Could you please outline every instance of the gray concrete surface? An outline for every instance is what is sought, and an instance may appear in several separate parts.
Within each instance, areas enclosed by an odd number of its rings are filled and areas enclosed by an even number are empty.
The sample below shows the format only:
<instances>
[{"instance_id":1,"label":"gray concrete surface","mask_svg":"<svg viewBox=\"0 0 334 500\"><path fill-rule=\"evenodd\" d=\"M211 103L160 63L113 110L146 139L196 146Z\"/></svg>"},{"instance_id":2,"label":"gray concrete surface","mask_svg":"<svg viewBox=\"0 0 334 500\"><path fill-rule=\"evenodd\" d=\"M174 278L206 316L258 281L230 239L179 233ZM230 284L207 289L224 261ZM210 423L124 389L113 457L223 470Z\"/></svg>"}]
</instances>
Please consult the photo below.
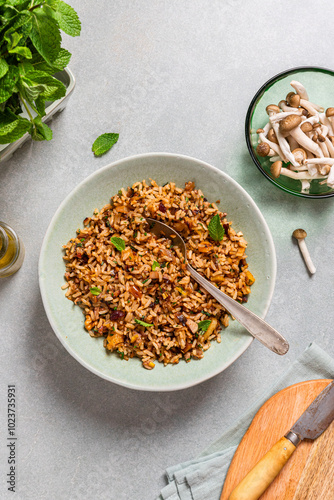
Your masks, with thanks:
<instances>
[{"instance_id":1,"label":"gray concrete surface","mask_svg":"<svg viewBox=\"0 0 334 500\"><path fill-rule=\"evenodd\" d=\"M66 110L52 120L54 139L48 143L27 143L6 163L0 165L0 218L12 225L20 234L26 246L26 259L19 273L0 282L1 370L0 395L0 498L35 499L139 500L155 498L165 483L164 470L168 465L187 460L198 454L243 412L263 390L285 371L312 340L334 356L333 331L333 198L320 201L295 198L275 188L258 172L248 154L244 138L244 120L248 104L256 91L271 76L290 67L305 65L334 67L330 33L334 7L331 1L215 0L162 0L106 1L71 0L71 4L79 13L83 26L81 38L72 39L64 35L64 44L73 54L70 66L77 79L77 86ZM257 203L271 229L277 253L278 272L274 297L266 319L287 337L291 346L286 357L278 357L256 342L225 372L196 387L175 393L148 393L129 390L100 379L85 369L64 350L51 329L42 306L37 277L37 264L43 236L56 209L67 194L84 178L106 164L127 156L150 151L163 151L187 154L208 162L225 171L244 187ZM18 462L17 493L7 492L6 403L8 384L16 384L18 411ZM299 225L309 232L308 245L318 269L314 277L309 276L291 234ZM96 136L106 131L120 132L119 143L106 155L98 159L91 154L91 145Z\"/></svg>"}]
</instances>

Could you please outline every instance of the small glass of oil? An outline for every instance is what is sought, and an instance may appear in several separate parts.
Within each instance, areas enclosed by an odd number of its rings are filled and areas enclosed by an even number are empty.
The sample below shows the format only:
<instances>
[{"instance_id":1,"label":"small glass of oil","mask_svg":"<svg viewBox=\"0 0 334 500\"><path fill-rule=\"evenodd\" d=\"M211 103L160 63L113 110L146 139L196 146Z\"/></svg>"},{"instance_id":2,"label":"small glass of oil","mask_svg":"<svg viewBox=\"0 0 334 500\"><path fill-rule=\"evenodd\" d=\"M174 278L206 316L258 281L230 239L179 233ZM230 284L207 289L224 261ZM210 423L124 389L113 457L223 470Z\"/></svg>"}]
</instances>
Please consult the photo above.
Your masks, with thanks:
<instances>
[{"instance_id":1,"label":"small glass of oil","mask_svg":"<svg viewBox=\"0 0 334 500\"><path fill-rule=\"evenodd\" d=\"M22 242L14 230L9 226L5 223L0 221L0 278L9 276L13 274L19 270L22 265L24 259L25 251L24 246Z\"/></svg>"}]
</instances>

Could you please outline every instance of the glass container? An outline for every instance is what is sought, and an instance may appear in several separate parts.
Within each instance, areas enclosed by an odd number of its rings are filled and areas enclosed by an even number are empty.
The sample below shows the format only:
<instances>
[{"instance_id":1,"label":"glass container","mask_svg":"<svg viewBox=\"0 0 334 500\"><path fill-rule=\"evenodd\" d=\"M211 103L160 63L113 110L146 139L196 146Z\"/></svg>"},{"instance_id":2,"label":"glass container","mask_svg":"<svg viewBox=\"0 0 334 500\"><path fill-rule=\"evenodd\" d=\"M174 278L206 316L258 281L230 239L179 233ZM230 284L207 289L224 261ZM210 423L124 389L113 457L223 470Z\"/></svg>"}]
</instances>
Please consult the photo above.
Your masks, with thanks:
<instances>
[{"instance_id":1,"label":"glass container","mask_svg":"<svg viewBox=\"0 0 334 500\"><path fill-rule=\"evenodd\" d=\"M256 153L256 148L258 144L258 135L255 130L264 127L268 120L268 116L266 112L266 106L270 104L278 104L281 100L285 100L287 94L295 90L289 85L292 80L300 81L305 87L311 101L325 108L330 107L334 107L334 72L328 69L313 67L298 67L283 72L275 76L266 82L257 92L251 102L247 113L245 125L246 142L251 156L255 164L260 171L272 184L289 193L297 196L309 198L318 199L334 196L334 190L325 184L321 184L321 179L317 180L315 179L310 182L310 187L308 192L303 192L301 180L297 180L281 175L276 180L272 175L270 171L271 162L269 161L269 157L259 157Z\"/></svg>"},{"instance_id":2,"label":"glass container","mask_svg":"<svg viewBox=\"0 0 334 500\"><path fill-rule=\"evenodd\" d=\"M11 275L18 271L22 265L24 259L25 251L24 246L22 242L14 230L4 222L0 222L0 278L6 277Z\"/></svg>"}]
</instances>

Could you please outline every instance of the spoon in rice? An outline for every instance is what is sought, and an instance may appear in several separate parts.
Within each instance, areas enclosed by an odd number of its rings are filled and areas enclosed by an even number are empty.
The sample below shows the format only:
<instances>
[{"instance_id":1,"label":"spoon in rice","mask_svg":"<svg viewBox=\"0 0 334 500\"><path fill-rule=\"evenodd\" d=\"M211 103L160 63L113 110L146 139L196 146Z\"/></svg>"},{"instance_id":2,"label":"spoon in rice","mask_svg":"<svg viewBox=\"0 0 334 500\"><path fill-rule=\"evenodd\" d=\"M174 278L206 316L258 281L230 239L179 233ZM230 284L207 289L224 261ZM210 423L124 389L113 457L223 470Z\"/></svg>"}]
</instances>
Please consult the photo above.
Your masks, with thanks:
<instances>
[{"instance_id":1,"label":"spoon in rice","mask_svg":"<svg viewBox=\"0 0 334 500\"><path fill-rule=\"evenodd\" d=\"M180 234L169 226L161 222L151 218L145 218L150 227L150 232L158 237L166 237L171 238L174 246L178 246L181 250L188 270L194 280L198 283L208 292L242 325L247 329L250 334L268 348L277 354L282 355L288 353L289 345L286 339L272 327L261 318L240 304L220 290L191 267L187 262L186 249L186 245Z\"/></svg>"}]
</instances>

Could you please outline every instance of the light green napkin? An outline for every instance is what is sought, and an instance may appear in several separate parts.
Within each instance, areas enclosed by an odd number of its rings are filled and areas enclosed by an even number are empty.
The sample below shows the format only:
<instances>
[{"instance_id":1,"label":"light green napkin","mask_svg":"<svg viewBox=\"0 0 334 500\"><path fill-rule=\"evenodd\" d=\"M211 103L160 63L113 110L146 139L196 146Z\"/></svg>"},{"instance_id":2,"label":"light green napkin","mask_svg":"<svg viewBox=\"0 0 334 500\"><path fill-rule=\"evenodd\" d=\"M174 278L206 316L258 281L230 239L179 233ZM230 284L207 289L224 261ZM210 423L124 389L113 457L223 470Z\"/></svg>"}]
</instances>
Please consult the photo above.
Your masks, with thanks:
<instances>
[{"instance_id":1,"label":"light green napkin","mask_svg":"<svg viewBox=\"0 0 334 500\"><path fill-rule=\"evenodd\" d=\"M307 380L327 378L334 379L334 359L332 358L313 342L301 356L291 366L281 379L265 392L261 398L231 427L224 432L220 438L203 451L201 455L193 460L170 467L166 470L168 485L162 490L158 499L163 500L219 500L226 475L235 451L256 413L271 396L290 385Z\"/></svg>"}]
</instances>

